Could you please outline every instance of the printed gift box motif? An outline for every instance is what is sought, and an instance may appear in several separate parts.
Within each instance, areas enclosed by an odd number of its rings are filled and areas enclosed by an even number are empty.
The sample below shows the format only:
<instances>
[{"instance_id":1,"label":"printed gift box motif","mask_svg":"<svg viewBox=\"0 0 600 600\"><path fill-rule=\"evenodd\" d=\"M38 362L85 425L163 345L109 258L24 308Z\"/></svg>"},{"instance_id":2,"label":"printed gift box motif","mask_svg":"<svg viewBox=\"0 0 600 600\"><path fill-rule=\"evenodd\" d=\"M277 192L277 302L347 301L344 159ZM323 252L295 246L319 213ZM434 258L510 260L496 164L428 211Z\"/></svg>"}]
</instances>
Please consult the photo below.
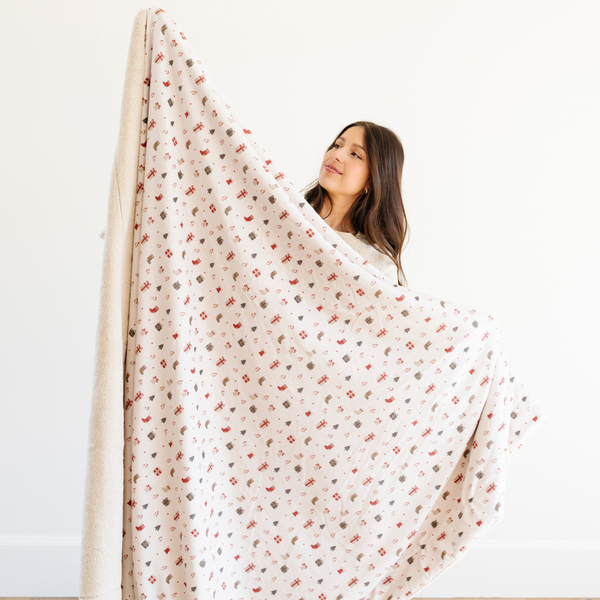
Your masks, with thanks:
<instances>
[{"instance_id":1,"label":"printed gift box motif","mask_svg":"<svg viewBox=\"0 0 600 600\"><path fill-rule=\"evenodd\" d=\"M190 47L177 24L158 7L147 10L145 78L140 143L125 383L125 479L122 595L127 598L310 599L341 600L409 598L456 560L503 516L506 467L545 415L528 397L503 354L493 317L392 284L327 227L260 147Z\"/></svg>"}]
</instances>

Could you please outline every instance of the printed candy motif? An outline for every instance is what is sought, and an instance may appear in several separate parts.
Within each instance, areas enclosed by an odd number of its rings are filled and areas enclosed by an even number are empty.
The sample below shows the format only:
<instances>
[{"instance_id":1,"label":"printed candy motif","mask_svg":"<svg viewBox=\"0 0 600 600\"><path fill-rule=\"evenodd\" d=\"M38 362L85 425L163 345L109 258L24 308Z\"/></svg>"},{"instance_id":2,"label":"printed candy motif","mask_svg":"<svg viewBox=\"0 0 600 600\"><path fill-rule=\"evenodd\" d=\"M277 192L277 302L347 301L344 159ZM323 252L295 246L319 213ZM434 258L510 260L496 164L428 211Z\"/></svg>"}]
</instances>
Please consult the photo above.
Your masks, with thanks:
<instances>
[{"instance_id":1,"label":"printed candy motif","mask_svg":"<svg viewBox=\"0 0 600 600\"><path fill-rule=\"evenodd\" d=\"M266 156L187 43L177 24L157 7L147 11L145 85L141 129L125 391L125 468L123 590L124 598L345 600L409 598L456 560L503 516L506 466L543 418L544 412L530 401L504 356L492 317L402 287L388 280L330 229Z\"/></svg>"}]
</instances>

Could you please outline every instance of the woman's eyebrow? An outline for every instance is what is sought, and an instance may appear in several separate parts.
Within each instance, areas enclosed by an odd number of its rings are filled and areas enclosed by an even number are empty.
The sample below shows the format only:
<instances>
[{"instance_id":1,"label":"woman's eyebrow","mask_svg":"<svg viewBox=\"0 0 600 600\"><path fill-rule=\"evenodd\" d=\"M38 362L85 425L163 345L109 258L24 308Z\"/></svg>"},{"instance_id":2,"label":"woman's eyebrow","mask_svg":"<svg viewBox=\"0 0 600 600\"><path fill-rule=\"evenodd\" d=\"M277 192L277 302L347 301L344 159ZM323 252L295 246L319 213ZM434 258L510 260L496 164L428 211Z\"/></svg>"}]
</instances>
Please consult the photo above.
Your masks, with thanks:
<instances>
[{"instance_id":1,"label":"woman's eyebrow","mask_svg":"<svg viewBox=\"0 0 600 600\"><path fill-rule=\"evenodd\" d=\"M366 152L365 148L358 144L352 144L352 145L361 149ZM346 141L345 138L344 138L340 136L338 139L343 141L344 142Z\"/></svg>"}]
</instances>

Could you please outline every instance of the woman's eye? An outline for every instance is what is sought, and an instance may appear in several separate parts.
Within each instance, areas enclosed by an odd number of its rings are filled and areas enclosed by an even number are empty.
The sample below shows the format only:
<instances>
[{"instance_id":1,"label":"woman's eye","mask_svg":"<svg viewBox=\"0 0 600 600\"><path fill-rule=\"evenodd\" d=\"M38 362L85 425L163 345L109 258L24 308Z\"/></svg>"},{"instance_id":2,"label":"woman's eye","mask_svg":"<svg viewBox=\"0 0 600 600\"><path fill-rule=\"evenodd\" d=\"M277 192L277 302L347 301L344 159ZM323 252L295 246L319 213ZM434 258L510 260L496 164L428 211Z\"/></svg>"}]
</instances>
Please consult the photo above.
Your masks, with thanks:
<instances>
[{"instance_id":1,"label":"woman's eye","mask_svg":"<svg viewBox=\"0 0 600 600\"><path fill-rule=\"evenodd\" d=\"M332 145L332 149L335 148L340 148L343 146L337 142L336 142ZM363 160L361 156L356 152L353 152L352 155L353 156L357 157L358 159Z\"/></svg>"}]
</instances>

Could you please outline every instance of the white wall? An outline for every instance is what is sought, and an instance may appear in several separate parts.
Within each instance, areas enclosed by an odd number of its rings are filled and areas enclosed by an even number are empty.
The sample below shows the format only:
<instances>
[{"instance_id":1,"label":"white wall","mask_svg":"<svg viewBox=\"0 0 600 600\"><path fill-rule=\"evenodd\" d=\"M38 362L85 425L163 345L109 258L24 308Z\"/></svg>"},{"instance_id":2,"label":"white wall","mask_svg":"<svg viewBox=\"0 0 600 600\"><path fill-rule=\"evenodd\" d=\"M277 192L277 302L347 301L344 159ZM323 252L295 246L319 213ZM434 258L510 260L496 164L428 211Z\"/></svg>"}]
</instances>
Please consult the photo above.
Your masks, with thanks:
<instances>
[{"instance_id":1,"label":"white wall","mask_svg":"<svg viewBox=\"0 0 600 600\"><path fill-rule=\"evenodd\" d=\"M164 0L160 5L174 18L233 105L300 188L316 175L322 152L341 126L356 119L374 120L398 132L406 150L405 198L412 235L405 261L410 287L495 314L501 324L503 341L512 363L551 417L510 466L505 519L473 551L428 587L425 596L550 597L600 596L597 567L600 556L598 454L599 393L598 236L600 193L600 2L579 0L427 1L321 2ZM4 0L0 5L2 57L2 198L1 393L0 596L76 596L78 588L78 555L99 288L109 181L117 137L126 58L134 16L145 5L129 0L106 0L101 3Z\"/></svg>"}]
</instances>

